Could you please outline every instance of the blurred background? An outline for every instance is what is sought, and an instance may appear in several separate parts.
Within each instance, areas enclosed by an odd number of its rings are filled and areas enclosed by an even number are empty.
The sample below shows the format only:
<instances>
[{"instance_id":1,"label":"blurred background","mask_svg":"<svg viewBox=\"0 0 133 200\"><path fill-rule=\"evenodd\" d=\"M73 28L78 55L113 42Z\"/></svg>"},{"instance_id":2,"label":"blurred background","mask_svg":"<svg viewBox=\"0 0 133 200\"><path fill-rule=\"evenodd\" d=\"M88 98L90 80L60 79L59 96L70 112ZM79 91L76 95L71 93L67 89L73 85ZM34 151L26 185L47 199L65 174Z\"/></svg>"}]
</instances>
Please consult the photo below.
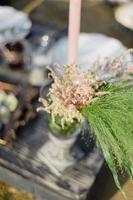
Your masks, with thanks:
<instances>
[{"instance_id":1,"label":"blurred background","mask_svg":"<svg viewBox=\"0 0 133 200\"><path fill-rule=\"evenodd\" d=\"M120 2L130 2L127 0L94 0L83 0L82 5L82 15L81 32L98 32L106 34L113 37L117 38L130 48L131 48L133 44L132 31L130 31L130 29L125 28L116 21L114 13L115 10L118 6ZM56 26L63 29L63 28L67 28L68 24L68 13L69 5L68 0L38 0L35 5L28 6L26 5L33 1L27 0L22 0L21 2L16 0L5 0L2 4L7 4L12 6L16 8L16 9L23 10L29 13L30 11L30 18L33 20L37 20L44 23L48 23ZM128 16L131 13L127 13Z\"/></svg>"},{"instance_id":2,"label":"blurred background","mask_svg":"<svg viewBox=\"0 0 133 200\"><path fill-rule=\"evenodd\" d=\"M0 68L0 81L7 80L14 83L23 82L27 82L34 86L39 87L41 86L46 78L45 67L48 64L54 64L58 62L62 63L65 62L65 56L60 54L61 49L65 48L65 41L60 42L67 34L68 26L68 22L69 0L64 0L5 0L0 2L0 6L11 6L18 11L21 11L26 14L15 22L11 21L10 12L6 11L7 13L6 19L2 18L3 14L2 11L3 7L0 7L0 37L1 49L0 47L1 55L1 66L7 66L4 68ZM106 54L106 48L110 55L114 55L124 51L127 48L133 48L133 2L129 0L82 0L81 28L81 32L87 33L101 33L97 36L95 44L93 37L89 35L90 40L87 44L88 48L86 51L90 52L92 58L96 54L97 56ZM118 191L114 183L113 178L108 168L105 163L94 185L93 193L90 199L93 200L123 200L124 198L120 191ZM127 193L128 200L133 200L133 184L125 174L121 179L124 191ZM78 61L86 67L86 63L82 62L86 57L84 57ZM15 30L9 25L15 23ZM85 35L85 41L87 40L88 35ZM80 51L83 56L84 51ZM102 53L100 52L99 48L101 48ZM100 35L104 33L104 37ZM62 54L66 54L62 50ZM5 19L5 24L2 22ZM12 33L16 30L15 34ZM43 70L43 76L41 75Z\"/></svg>"}]
</instances>

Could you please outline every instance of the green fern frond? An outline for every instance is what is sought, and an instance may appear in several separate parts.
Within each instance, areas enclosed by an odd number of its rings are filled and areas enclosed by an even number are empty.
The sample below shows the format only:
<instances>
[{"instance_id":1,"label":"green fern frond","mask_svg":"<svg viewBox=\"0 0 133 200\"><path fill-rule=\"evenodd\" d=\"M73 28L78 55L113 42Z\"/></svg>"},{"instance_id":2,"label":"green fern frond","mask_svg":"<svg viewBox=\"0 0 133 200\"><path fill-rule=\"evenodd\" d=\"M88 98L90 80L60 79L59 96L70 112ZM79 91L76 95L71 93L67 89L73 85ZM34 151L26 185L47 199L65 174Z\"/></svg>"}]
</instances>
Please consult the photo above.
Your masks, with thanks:
<instances>
[{"instance_id":1,"label":"green fern frond","mask_svg":"<svg viewBox=\"0 0 133 200\"><path fill-rule=\"evenodd\" d=\"M97 140L101 147L106 160L113 174L117 187L120 188L120 185L118 175L118 170L123 170L129 174L129 176L133 177L133 79L128 81L120 82L109 84L105 84L101 87L101 91L108 91L107 95L97 97L93 102L82 110L83 115L87 118L90 124L94 130Z\"/></svg>"}]
</instances>

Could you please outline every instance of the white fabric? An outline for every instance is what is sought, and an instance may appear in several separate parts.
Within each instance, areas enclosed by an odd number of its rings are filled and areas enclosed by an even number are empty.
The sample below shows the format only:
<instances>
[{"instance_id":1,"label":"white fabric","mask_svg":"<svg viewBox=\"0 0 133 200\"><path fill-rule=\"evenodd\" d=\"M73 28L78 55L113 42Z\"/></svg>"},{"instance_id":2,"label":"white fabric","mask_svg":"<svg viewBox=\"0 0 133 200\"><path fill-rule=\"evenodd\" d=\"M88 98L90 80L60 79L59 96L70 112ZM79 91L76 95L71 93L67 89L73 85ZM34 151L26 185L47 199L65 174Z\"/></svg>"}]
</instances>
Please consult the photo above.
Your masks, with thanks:
<instances>
[{"instance_id":1,"label":"white fabric","mask_svg":"<svg viewBox=\"0 0 133 200\"><path fill-rule=\"evenodd\" d=\"M95 33L81 33L79 39L79 46L78 59L77 64L82 67L82 69L86 70L90 69L91 65L91 63L98 59L98 58L107 57L114 57L118 56L123 53L127 49L119 40L112 38L106 36L106 35ZM51 59L51 63L56 65L57 64L64 65L62 64L67 64L67 59L68 43L68 39L69 38L65 37L61 39L52 47L49 57L50 55Z\"/></svg>"},{"instance_id":2,"label":"white fabric","mask_svg":"<svg viewBox=\"0 0 133 200\"><path fill-rule=\"evenodd\" d=\"M132 3L126 4L123 5L118 7L115 11L115 17L118 22L124 26L132 30L133 30L133 1Z\"/></svg>"},{"instance_id":3,"label":"white fabric","mask_svg":"<svg viewBox=\"0 0 133 200\"><path fill-rule=\"evenodd\" d=\"M14 8L6 6L0 6L0 42L8 41L13 40L22 39L28 34L31 27L31 22L27 14L24 13L16 10Z\"/></svg>"}]
</instances>

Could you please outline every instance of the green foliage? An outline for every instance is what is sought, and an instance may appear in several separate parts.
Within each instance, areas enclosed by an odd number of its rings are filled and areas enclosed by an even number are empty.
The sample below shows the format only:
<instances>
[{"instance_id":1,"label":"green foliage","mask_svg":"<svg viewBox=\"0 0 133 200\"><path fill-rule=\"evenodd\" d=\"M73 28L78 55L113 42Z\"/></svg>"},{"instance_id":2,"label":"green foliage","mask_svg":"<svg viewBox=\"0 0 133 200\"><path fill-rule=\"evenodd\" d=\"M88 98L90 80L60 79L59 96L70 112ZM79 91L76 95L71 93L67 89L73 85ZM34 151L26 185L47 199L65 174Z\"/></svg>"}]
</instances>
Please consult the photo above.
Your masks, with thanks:
<instances>
[{"instance_id":1,"label":"green foliage","mask_svg":"<svg viewBox=\"0 0 133 200\"><path fill-rule=\"evenodd\" d=\"M12 194L8 192L6 193L4 193L2 199L3 200L13 200Z\"/></svg>"},{"instance_id":2,"label":"green foliage","mask_svg":"<svg viewBox=\"0 0 133 200\"><path fill-rule=\"evenodd\" d=\"M12 200L12 194L9 192L8 187L6 184L0 181L0 200Z\"/></svg>"},{"instance_id":3,"label":"green foliage","mask_svg":"<svg viewBox=\"0 0 133 200\"><path fill-rule=\"evenodd\" d=\"M0 200L35 200L32 194L23 192L18 190L15 188L11 187L5 183L0 181Z\"/></svg>"},{"instance_id":4,"label":"green foliage","mask_svg":"<svg viewBox=\"0 0 133 200\"><path fill-rule=\"evenodd\" d=\"M101 86L100 91L107 91L108 93L102 96L96 97L93 102L82 110L83 115L87 118L90 124L94 130L98 143L101 147L106 160L113 174L116 184L120 189L120 185L118 175L118 170L125 171L133 178L133 79L128 81L118 82L110 84L106 84L106 83Z\"/></svg>"},{"instance_id":5,"label":"green foliage","mask_svg":"<svg viewBox=\"0 0 133 200\"><path fill-rule=\"evenodd\" d=\"M56 116L55 118L55 122L52 121L51 116L50 114L49 116L49 125L52 132L58 135L58 134L66 136L70 135L74 132L72 131L76 129L75 128L79 126L79 124L76 119L73 123L69 122L65 122L64 127L62 127L61 122L61 118L60 116Z\"/></svg>"}]
</instances>

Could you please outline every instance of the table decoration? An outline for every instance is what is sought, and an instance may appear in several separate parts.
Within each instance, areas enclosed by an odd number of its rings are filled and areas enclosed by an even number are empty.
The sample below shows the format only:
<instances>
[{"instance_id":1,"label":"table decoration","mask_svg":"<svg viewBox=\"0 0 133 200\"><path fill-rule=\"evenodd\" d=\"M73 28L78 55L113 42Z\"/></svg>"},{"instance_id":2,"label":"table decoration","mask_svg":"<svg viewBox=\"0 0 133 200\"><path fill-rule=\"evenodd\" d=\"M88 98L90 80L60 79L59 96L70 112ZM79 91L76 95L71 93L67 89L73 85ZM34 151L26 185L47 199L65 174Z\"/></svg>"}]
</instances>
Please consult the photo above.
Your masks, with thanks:
<instances>
[{"instance_id":1,"label":"table decoration","mask_svg":"<svg viewBox=\"0 0 133 200\"><path fill-rule=\"evenodd\" d=\"M8 6L0 6L0 25L1 23L0 30L0 43L8 42L12 41L16 41L24 39L28 34L30 32L31 24L32 26L31 20L30 20L28 15L25 13L17 10L12 7Z\"/></svg>"},{"instance_id":2,"label":"table decoration","mask_svg":"<svg viewBox=\"0 0 133 200\"><path fill-rule=\"evenodd\" d=\"M119 23L125 27L131 30L133 30L133 2L128 3L123 5L118 6L115 10L114 15L115 13L115 18L117 21Z\"/></svg>"},{"instance_id":3,"label":"table decoration","mask_svg":"<svg viewBox=\"0 0 133 200\"><path fill-rule=\"evenodd\" d=\"M37 109L40 111L44 111L49 113L50 117L50 128L52 123L52 129L56 130L56 134L60 135L67 134L71 135L70 128L78 124L82 123L83 119L87 119L96 137L97 143L102 149L105 158L113 174L117 187L121 188L118 176L118 170L123 170L129 174L129 176L133 177L133 167L132 163L133 155L133 136L132 132L133 128L133 83L132 76L126 74L123 70L125 64L125 55L114 59L114 61L110 60L110 67L112 67L112 72L114 72L114 79L110 80L97 80L95 74L90 72L84 72L80 71L76 65L69 65L64 67L62 73L62 68L55 73L51 68L50 70L50 75L53 79L54 82L49 90L47 95L47 99L41 98L39 100L43 106ZM132 56L132 50L127 52ZM115 77L119 77L119 79L115 79ZM99 64L97 62L97 69ZM130 67L132 62L127 62L130 63Z\"/></svg>"},{"instance_id":4,"label":"table decoration","mask_svg":"<svg viewBox=\"0 0 133 200\"><path fill-rule=\"evenodd\" d=\"M12 145L14 140L15 140L19 129L27 124L36 117L36 114L34 106L35 99L38 97L38 90L35 88L25 85L27 86L17 85L19 86L10 83L4 82L0 82L0 136L1 142L0 142L2 145L2 140L4 140L3 144L5 144Z\"/></svg>"},{"instance_id":5,"label":"table decoration","mask_svg":"<svg viewBox=\"0 0 133 200\"><path fill-rule=\"evenodd\" d=\"M1 51L1 55L3 58L3 65L4 65L12 69L13 70L19 70L23 71L31 68L31 47L27 41L26 40L13 42L8 42L2 45L1 45L0 49ZM1 67L3 67L2 65Z\"/></svg>"},{"instance_id":6,"label":"table decoration","mask_svg":"<svg viewBox=\"0 0 133 200\"><path fill-rule=\"evenodd\" d=\"M83 126L83 123L85 126L85 120L81 120L83 121L80 123L75 120L75 122L71 123L66 123L64 128L61 127L60 122L61 118L58 116L56 119L57 123L53 122L51 115L47 115L49 127L49 131L48 135L49 137L49 141L43 146L39 152L41 152L43 156L44 155L45 155L46 161L49 166L52 167L52 172L53 170L55 174L60 174L59 172L65 171L64 170L68 167L69 167L74 164L76 160L74 158L71 153L71 148L76 141L77 137L82 130ZM52 81L51 79L47 79L50 81L44 83L41 88L40 92L40 96L43 98L47 98L48 91L50 88ZM51 70L50 67L48 70L52 71Z\"/></svg>"}]
</instances>

